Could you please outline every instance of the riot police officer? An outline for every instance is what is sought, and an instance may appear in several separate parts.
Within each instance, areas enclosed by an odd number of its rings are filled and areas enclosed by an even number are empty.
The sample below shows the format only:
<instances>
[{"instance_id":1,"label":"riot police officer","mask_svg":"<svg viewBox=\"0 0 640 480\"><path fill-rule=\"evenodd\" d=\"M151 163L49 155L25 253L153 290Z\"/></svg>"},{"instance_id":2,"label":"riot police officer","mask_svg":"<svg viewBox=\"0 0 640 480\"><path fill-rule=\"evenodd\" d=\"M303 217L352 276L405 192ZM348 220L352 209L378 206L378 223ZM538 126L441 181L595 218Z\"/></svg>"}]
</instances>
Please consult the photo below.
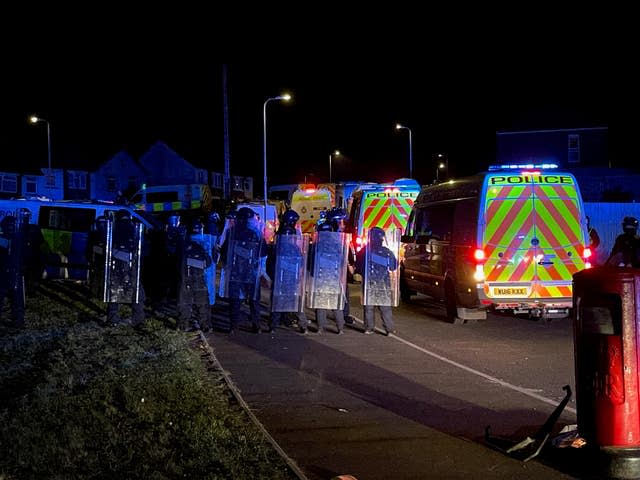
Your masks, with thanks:
<instances>
[{"instance_id":1,"label":"riot police officer","mask_svg":"<svg viewBox=\"0 0 640 480\"><path fill-rule=\"evenodd\" d=\"M7 297L10 304L12 325L16 328L23 328L25 324L25 309L24 270L24 256L26 244L23 224L24 218L6 214L0 222L0 311L4 309L4 302Z\"/></svg>"},{"instance_id":2,"label":"riot police officer","mask_svg":"<svg viewBox=\"0 0 640 480\"><path fill-rule=\"evenodd\" d=\"M282 214L279 227L276 233L274 244L270 245L266 265L267 273L271 279L271 314L269 330L272 334L281 322L289 324L288 317L291 312L296 316L299 329L301 333L306 334L308 330L308 320L304 311L304 300L308 237L301 234L296 227L300 217L298 213L293 210L287 210Z\"/></svg>"},{"instance_id":3,"label":"riot police officer","mask_svg":"<svg viewBox=\"0 0 640 480\"><path fill-rule=\"evenodd\" d=\"M639 222L635 217L626 216L623 220L622 225L623 229L623 233L617 236L609 258L607 260L606 265L630 267L640 267L639 248L639 239L637 234Z\"/></svg>"},{"instance_id":4,"label":"riot police officer","mask_svg":"<svg viewBox=\"0 0 640 480\"><path fill-rule=\"evenodd\" d=\"M182 256L178 297L179 328L184 330L193 329L201 329L207 331L211 329L211 306L215 301L215 267L212 256L214 246L212 236L208 234L203 234L203 224L197 219L193 224L191 232L186 241Z\"/></svg>"},{"instance_id":5,"label":"riot police officer","mask_svg":"<svg viewBox=\"0 0 640 480\"><path fill-rule=\"evenodd\" d=\"M110 281L108 286L107 307L107 324L112 325L117 325L129 322L132 326L140 326L145 320L144 306L145 294L143 286L140 280L140 275L143 253L142 249L144 230L142 225L132 219L128 212L123 210L118 213L113 224L113 232L111 248ZM124 321L119 314L120 304L130 304L132 312L130 321Z\"/></svg>"},{"instance_id":6,"label":"riot police officer","mask_svg":"<svg viewBox=\"0 0 640 480\"><path fill-rule=\"evenodd\" d=\"M347 214L343 209L333 208L326 212L325 219L317 224L314 242L311 248L309 275L309 294L307 304L309 308L315 308L319 334L325 331L327 326L327 312L333 312L338 334L343 334L345 321L343 310L347 293L346 277L347 273L347 259L349 236L344 233L344 220Z\"/></svg>"},{"instance_id":7,"label":"riot police officer","mask_svg":"<svg viewBox=\"0 0 640 480\"><path fill-rule=\"evenodd\" d=\"M223 238L220 253L225 264L221 281L221 296L227 298L229 302L229 309L230 333L235 332L239 325L241 303L245 300L249 303L250 317L253 333L260 333L260 315L261 311L260 296L261 258L265 257L267 253L262 234L257 227L257 220L255 212L247 207L238 209L234 223L227 232L223 232Z\"/></svg>"},{"instance_id":8,"label":"riot police officer","mask_svg":"<svg viewBox=\"0 0 640 480\"><path fill-rule=\"evenodd\" d=\"M363 276L363 304L365 328L364 333L369 335L375 331L375 310L379 310L382 320L385 334L395 333L392 315L392 306L397 304L397 277L394 277L393 285L391 279L391 272L395 272L398 266L397 255L384 244L386 240L385 231L379 227L372 227L368 232L368 241L356 256L356 271ZM395 242L397 251L399 242Z\"/></svg>"}]
</instances>

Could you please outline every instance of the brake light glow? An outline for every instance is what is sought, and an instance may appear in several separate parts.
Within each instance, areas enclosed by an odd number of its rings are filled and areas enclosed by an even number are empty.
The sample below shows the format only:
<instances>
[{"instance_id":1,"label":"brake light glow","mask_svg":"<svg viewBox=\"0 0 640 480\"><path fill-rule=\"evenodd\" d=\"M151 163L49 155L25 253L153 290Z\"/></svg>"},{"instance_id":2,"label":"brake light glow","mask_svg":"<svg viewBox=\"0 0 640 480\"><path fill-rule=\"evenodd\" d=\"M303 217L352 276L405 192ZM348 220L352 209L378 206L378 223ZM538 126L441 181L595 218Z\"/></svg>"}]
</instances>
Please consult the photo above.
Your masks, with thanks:
<instances>
[{"instance_id":1,"label":"brake light glow","mask_svg":"<svg viewBox=\"0 0 640 480\"><path fill-rule=\"evenodd\" d=\"M477 261L484 261L485 259L485 254L483 250L481 249L476 249L474 252L474 259Z\"/></svg>"},{"instance_id":2,"label":"brake light glow","mask_svg":"<svg viewBox=\"0 0 640 480\"><path fill-rule=\"evenodd\" d=\"M484 268L484 262L486 259L485 253L483 249L477 248L474 252L474 258L477 262L476 264L475 271L473 277L475 281L480 282L485 281Z\"/></svg>"},{"instance_id":3,"label":"brake light glow","mask_svg":"<svg viewBox=\"0 0 640 480\"><path fill-rule=\"evenodd\" d=\"M585 247L583 251L583 258L585 261L585 269L593 268L592 267L592 265L589 259L592 255L592 252L590 248L586 247Z\"/></svg>"}]
</instances>

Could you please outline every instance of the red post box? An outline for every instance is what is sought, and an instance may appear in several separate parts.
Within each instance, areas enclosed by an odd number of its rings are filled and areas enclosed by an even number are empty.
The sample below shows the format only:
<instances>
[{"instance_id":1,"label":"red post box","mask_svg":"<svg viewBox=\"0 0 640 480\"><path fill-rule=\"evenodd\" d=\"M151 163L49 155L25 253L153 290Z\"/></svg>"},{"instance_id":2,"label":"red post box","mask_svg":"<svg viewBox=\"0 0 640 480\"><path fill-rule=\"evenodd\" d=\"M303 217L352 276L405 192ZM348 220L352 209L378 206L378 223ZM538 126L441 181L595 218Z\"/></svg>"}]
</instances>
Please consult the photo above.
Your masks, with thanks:
<instances>
[{"instance_id":1,"label":"red post box","mask_svg":"<svg viewBox=\"0 0 640 480\"><path fill-rule=\"evenodd\" d=\"M576 273L573 278L573 321L578 431L588 444L596 447L604 454L602 458L607 476L614 478L640 478L640 377L638 357L640 353L640 269L608 267L597 267Z\"/></svg>"}]
</instances>

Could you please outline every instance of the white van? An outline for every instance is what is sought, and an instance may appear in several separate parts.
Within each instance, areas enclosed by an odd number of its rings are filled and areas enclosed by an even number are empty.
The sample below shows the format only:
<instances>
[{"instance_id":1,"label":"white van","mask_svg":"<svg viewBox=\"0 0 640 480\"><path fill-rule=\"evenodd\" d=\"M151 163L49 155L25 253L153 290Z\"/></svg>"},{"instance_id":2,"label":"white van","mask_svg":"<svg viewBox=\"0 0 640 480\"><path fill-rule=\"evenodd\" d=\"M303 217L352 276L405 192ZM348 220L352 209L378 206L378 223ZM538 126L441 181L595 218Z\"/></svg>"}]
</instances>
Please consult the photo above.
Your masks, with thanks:
<instances>
[{"instance_id":1,"label":"white van","mask_svg":"<svg viewBox=\"0 0 640 480\"><path fill-rule=\"evenodd\" d=\"M30 214L29 223L39 226L45 241L44 248L46 278L53 279L68 279L84 281L88 280L88 260L86 256L89 233L98 217L107 216L111 212L127 211L132 218L138 220L148 229L153 229L156 225L150 218L143 213L134 211L131 207L110 202L72 201L52 201L32 199L14 199L10 200L0 199L0 222L5 215L17 216L18 212L22 209L28 210Z\"/></svg>"}]
</instances>

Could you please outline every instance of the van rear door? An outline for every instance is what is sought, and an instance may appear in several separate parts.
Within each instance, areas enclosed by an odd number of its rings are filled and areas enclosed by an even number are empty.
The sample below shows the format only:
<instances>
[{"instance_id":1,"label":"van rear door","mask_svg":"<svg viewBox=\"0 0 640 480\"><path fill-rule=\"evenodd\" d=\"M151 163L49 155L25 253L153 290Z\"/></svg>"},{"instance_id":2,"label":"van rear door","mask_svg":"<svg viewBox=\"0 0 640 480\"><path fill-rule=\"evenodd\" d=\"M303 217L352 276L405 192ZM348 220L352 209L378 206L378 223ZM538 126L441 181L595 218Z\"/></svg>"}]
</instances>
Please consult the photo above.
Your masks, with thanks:
<instances>
[{"instance_id":1,"label":"van rear door","mask_svg":"<svg viewBox=\"0 0 640 480\"><path fill-rule=\"evenodd\" d=\"M571 174L538 172L511 172L487 175L484 188L481 226L479 234L486 258L484 269L485 279L484 294L496 302L520 302L565 303L572 301L572 275L585 267L583 253L585 235L581 221L583 216L582 202L575 178Z\"/></svg>"}]
</instances>

